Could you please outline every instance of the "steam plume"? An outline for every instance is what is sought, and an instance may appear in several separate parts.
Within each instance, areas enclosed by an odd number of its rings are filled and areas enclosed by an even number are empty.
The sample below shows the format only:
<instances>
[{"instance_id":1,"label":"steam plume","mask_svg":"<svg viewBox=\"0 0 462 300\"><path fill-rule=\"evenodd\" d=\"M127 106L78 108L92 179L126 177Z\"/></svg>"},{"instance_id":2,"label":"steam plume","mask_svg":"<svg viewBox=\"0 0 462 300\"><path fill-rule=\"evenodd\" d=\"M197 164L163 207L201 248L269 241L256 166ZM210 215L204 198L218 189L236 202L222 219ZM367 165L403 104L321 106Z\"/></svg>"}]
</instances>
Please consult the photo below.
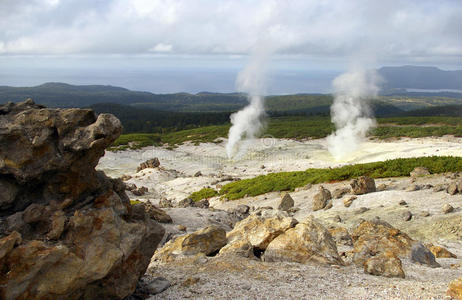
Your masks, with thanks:
<instances>
[{"instance_id":1,"label":"steam plume","mask_svg":"<svg viewBox=\"0 0 462 300\"><path fill-rule=\"evenodd\" d=\"M327 137L328 149L335 159L341 159L356 150L364 139L369 129L375 126L375 120L372 116L368 101L371 97L375 97L379 90L378 86L379 80L378 74L374 71L366 71L362 69L356 69L343 74L334 79L333 85L335 96L333 105L331 107L331 118L336 128L336 132Z\"/></svg>"},{"instance_id":2,"label":"steam plume","mask_svg":"<svg viewBox=\"0 0 462 300\"><path fill-rule=\"evenodd\" d=\"M240 92L244 92L248 94L249 105L230 116L232 125L229 131L228 138L228 142L226 146L226 150L228 158L232 158L244 154L248 147L251 141L260 135L264 128L266 116L264 108L264 96L266 76L266 69L270 53L268 49L260 48L252 54L250 61L244 69L238 74L236 82L237 88Z\"/></svg>"}]
</instances>

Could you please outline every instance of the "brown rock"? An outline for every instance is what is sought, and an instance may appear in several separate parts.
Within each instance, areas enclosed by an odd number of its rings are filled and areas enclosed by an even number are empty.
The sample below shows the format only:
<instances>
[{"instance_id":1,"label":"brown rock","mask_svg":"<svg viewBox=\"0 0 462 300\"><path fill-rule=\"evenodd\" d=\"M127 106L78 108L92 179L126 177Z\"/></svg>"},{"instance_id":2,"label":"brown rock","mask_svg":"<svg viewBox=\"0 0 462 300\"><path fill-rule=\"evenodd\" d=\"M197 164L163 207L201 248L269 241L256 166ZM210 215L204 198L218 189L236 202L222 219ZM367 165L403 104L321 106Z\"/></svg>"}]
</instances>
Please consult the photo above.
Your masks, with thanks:
<instances>
[{"instance_id":1,"label":"brown rock","mask_svg":"<svg viewBox=\"0 0 462 300\"><path fill-rule=\"evenodd\" d=\"M458 193L458 186L456 182L453 182L449 184L446 191L447 191L448 194L453 195L454 195Z\"/></svg>"},{"instance_id":2,"label":"brown rock","mask_svg":"<svg viewBox=\"0 0 462 300\"><path fill-rule=\"evenodd\" d=\"M444 204L442 208L443 213L447 214L453 212L454 210L454 208L449 204Z\"/></svg>"},{"instance_id":3,"label":"brown rock","mask_svg":"<svg viewBox=\"0 0 462 300\"><path fill-rule=\"evenodd\" d=\"M402 264L400 259L393 252L387 251L375 256L370 258L365 261L364 266L364 272L372 275L388 277L394 277L405 278L405 274L402 268Z\"/></svg>"},{"instance_id":4,"label":"brown rock","mask_svg":"<svg viewBox=\"0 0 462 300\"><path fill-rule=\"evenodd\" d=\"M150 159L140 164L138 168L137 167L137 172L138 172L144 169L149 168L156 168L160 166L160 162L158 158L156 157L152 159Z\"/></svg>"},{"instance_id":5,"label":"brown rock","mask_svg":"<svg viewBox=\"0 0 462 300\"><path fill-rule=\"evenodd\" d=\"M278 261L286 261L302 263L311 263L330 264L343 265L344 263L338 254L336 245L328 231L318 222L313 217L309 217L303 222L298 224L293 228L289 229L274 239L267 247L262 260L271 262Z\"/></svg>"},{"instance_id":6,"label":"brown rock","mask_svg":"<svg viewBox=\"0 0 462 300\"><path fill-rule=\"evenodd\" d=\"M357 197L356 196L352 196L350 197L349 197L343 201L344 206L346 207L350 207L352 203L356 198L357 200Z\"/></svg>"},{"instance_id":7,"label":"brown rock","mask_svg":"<svg viewBox=\"0 0 462 300\"><path fill-rule=\"evenodd\" d=\"M342 187L340 188L336 188L332 193L332 197L336 199L340 199L341 198L346 194L350 192L350 188L346 187Z\"/></svg>"},{"instance_id":8,"label":"brown rock","mask_svg":"<svg viewBox=\"0 0 462 300\"><path fill-rule=\"evenodd\" d=\"M154 259L166 262L170 261L186 256L190 256L199 254L208 255L219 251L227 242L225 229L215 226L209 226L195 232L181 236L168 242L154 254Z\"/></svg>"},{"instance_id":9,"label":"brown rock","mask_svg":"<svg viewBox=\"0 0 462 300\"><path fill-rule=\"evenodd\" d=\"M14 231L11 234L1 239L0 240L0 260L4 258L13 248L15 245L19 245L22 241L22 237L21 236L18 232Z\"/></svg>"},{"instance_id":10,"label":"brown rock","mask_svg":"<svg viewBox=\"0 0 462 300\"><path fill-rule=\"evenodd\" d=\"M453 281L449 284L448 289L446 293L446 295L452 298L452 299L461 300L462 300L462 277L459 278Z\"/></svg>"},{"instance_id":11,"label":"brown rock","mask_svg":"<svg viewBox=\"0 0 462 300\"><path fill-rule=\"evenodd\" d=\"M390 224L380 220L375 220L373 221L363 221L356 227L351 235L354 245L354 249L353 251L354 255L353 260L357 265L361 266L367 259L380 253L390 252L396 255L409 255L412 245L414 241L406 234L397 229L393 228Z\"/></svg>"},{"instance_id":12,"label":"brown rock","mask_svg":"<svg viewBox=\"0 0 462 300\"><path fill-rule=\"evenodd\" d=\"M438 246L431 244L427 244L426 246L433 254L436 258L457 258L457 256L451 252L444 248L440 246Z\"/></svg>"},{"instance_id":13,"label":"brown rock","mask_svg":"<svg viewBox=\"0 0 462 300\"><path fill-rule=\"evenodd\" d=\"M316 211L325 208L328 203L328 201L332 199L332 196L329 190L324 188L323 186L319 186L319 188L318 193L314 196L313 201L312 207L313 211Z\"/></svg>"},{"instance_id":14,"label":"brown rock","mask_svg":"<svg viewBox=\"0 0 462 300\"><path fill-rule=\"evenodd\" d=\"M342 245L353 246L353 241L347 229L346 229L342 227L330 227L328 230L331 235L333 239L337 244L338 245Z\"/></svg>"},{"instance_id":15,"label":"brown rock","mask_svg":"<svg viewBox=\"0 0 462 300\"><path fill-rule=\"evenodd\" d=\"M350 184L350 185L352 189L352 193L356 195L364 194L377 191L376 190L376 188L374 179L366 176L362 176L357 179L354 179Z\"/></svg>"},{"instance_id":16,"label":"brown rock","mask_svg":"<svg viewBox=\"0 0 462 300\"><path fill-rule=\"evenodd\" d=\"M144 205L147 215L151 218L155 220L160 223L172 223L172 218L163 210L148 202L147 201Z\"/></svg>"}]
</instances>

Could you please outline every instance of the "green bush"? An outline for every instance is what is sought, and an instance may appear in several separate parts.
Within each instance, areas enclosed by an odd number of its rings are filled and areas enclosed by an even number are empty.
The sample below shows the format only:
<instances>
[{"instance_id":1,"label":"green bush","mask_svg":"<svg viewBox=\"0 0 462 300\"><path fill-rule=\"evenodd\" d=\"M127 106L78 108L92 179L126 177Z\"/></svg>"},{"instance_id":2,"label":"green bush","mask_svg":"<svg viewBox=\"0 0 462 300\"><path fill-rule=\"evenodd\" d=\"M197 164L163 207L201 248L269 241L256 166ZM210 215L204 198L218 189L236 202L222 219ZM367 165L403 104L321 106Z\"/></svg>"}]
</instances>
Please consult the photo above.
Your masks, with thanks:
<instances>
[{"instance_id":1,"label":"green bush","mask_svg":"<svg viewBox=\"0 0 462 300\"><path fill-rule=\"evenodd\" d=\"M215 196L219 193L215 190L211 188L204 188L199 191L193 193L187 198L190 198L195 202L199 201L203 199L207 199Z\"/></svg>"},{"instance_id":2,"label":"green bush","mask_svg":"<svg viewBox=\"0 0 462 300\"><path fill-rule=\"evenodd\" d=\"M304 171L273 173L230 183L222 187L219 193L224 198L231 200L239 199L246 195L253 196L275 191L293 191L295 188L303 186L309 183L313 184L320 183L345 180L362 176L369 176L375 178L394 177L409 176L409 173L416 167L427 167L432 174L448 172L455 172L462 171L462 157L437 156L413 158L386 160L388 161L370 163L351 165L329 169L308 169Z\"/></svg>"}]
</instances>

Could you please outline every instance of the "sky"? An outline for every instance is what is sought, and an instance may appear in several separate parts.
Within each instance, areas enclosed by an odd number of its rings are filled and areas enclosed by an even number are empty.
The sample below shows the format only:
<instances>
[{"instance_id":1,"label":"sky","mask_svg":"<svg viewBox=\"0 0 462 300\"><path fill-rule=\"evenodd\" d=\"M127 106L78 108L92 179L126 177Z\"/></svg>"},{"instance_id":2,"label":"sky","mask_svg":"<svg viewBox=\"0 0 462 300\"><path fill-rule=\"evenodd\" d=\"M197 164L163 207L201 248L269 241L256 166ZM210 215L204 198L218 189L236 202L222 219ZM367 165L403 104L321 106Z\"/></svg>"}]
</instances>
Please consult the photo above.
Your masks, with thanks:
<instances>
[{"instance_id":1,"label":"sky","mask_svg":"<svg viewBox=\"0 0 462 300\"><path fill-rule=\"evenodd\" d=\"M270 68L270 92L277 93L304 92L319 92L328 90L331 79L357 61L372 68L387 65L430 65L448 69L462 69L462 1L390 0L212 0L0 0L0 85L34 85L49 81L61 81L79 84L109 84L156 92L197 91L233 91L236 74L245 64L251 51L263 43L274 50Z\"/></svg>"}]
</instances>

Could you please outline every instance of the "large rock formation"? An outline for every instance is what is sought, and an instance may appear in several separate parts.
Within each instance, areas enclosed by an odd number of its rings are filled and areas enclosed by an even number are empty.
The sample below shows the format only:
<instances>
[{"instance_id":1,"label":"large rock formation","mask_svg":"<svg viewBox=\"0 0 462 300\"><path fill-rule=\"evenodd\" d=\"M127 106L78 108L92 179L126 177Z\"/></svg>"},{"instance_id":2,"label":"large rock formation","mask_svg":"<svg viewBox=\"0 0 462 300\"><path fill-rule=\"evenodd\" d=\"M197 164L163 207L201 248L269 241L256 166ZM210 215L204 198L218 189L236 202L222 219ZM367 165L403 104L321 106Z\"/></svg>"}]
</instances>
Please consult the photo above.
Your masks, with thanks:
<instances>
[{"instance_id":1,"label":"large rock formation","mask_svg":"<svg viewBox=\"0 0 462 300\"><path fill-rule=\"evenodd\" d=\"M93 111L85 109L47 109L28 100L17 104L9 103L0 107L0 299L120 299L133 292L139 278L145 271L152 255L164 232L163 228L146 216L143 209L134 213L121 181L106 177L104 173L94 170L99 158L104 155L104 149L118 137L122 130L120 120L109 114L95 115Z\"/></svg>"}]
</instances>

